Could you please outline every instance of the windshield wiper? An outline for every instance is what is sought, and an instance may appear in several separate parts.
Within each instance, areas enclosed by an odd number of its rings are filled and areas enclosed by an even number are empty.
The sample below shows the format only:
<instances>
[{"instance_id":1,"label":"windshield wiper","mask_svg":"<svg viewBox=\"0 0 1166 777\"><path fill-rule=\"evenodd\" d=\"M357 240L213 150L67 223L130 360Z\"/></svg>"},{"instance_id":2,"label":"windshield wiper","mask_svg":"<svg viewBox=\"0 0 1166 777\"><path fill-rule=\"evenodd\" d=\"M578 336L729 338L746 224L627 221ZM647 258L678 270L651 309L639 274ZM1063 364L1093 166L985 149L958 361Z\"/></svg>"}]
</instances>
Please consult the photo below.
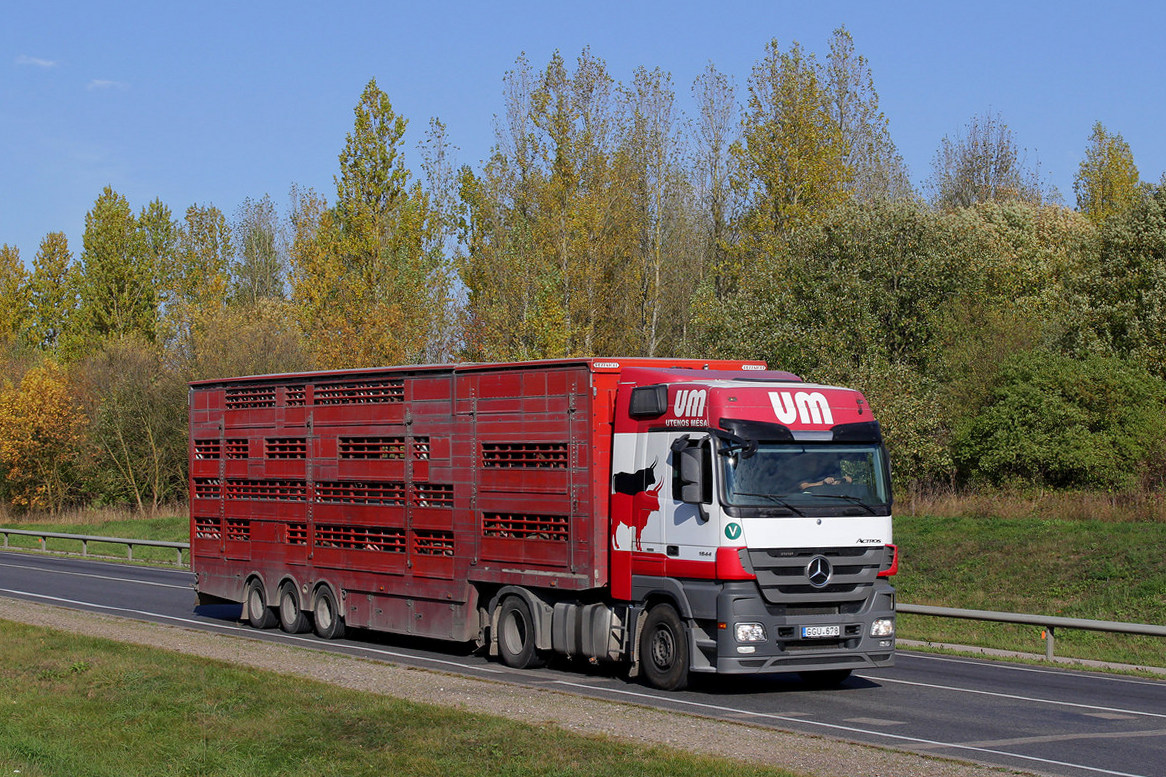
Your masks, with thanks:
<instances>
[{"instance_id":1,"label":"windshield wiper","mask_svg":"<svg viewBox=\"0 0 1166 777\"><path fill-rule=\"evenodd\" d=\"M818 498L841 499L863 507L869 514L874 515L878 514L870 505L864 502L861 498L847 494L828 494L807 492L802 495Z\"/></svg>"},{"instance_id":2,"label":"windshield wiper","mask_svg":"<svg viewBox=\"0 0 1166 777\"><path fill-rule=\"evenodd\" d=\"M769 500L778 505L789 510L798 516L805 517L805 513L783 499L773 494L734 491L733 496L745 496L756 497ZM737 507L741 507L744 505L733 505Z\"/></svg>"}]
</instances>

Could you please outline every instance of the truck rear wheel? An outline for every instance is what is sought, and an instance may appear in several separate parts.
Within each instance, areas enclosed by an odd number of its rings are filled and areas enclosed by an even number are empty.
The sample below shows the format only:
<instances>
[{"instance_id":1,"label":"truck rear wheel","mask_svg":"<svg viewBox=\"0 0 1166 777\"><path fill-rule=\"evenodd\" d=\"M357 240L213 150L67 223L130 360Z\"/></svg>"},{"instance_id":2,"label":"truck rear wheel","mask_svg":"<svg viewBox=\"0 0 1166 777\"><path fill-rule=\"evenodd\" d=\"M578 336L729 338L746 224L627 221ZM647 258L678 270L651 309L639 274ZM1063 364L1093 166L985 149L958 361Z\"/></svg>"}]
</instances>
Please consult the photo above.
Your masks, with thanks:
<instances>
[{"instance_id":1,"label":"truck rear wheel","mask_svg":"<svg viewBox=\"0 0 1166 777\"><path fill-rule=\"evenodd\" d=\"M521 596L512 595L504 599L499 609L498 622L498 646L500 658L504 664L513 668L523 669L541 666L543 662L535 647L535 627L529 606Z\"/></svg>"},{"instance_id":2,"label":"truck rear wheel","mask_svg":"<svg viewBox=\"0 0 1166 777\"><path fill-rule=\"evenodd\" d=\"M300 607L299 598L295 587L290 584L285 584L280 588L278 607L278 614L281 629L290 634L298 634L307 631L310 626L306 615Z\"/></svg>"},{"instance_id":3,"label":"truck rear wheel","mask_svg":"<svg viewBox=\"0 0 1166 777\"><path fill-rule=\"evenodd\" d=\"M255 629L270 629L276 625L276 617L272 609L267 606L264 586L258 579L254 579L246 586L245 599L248 623Z\"/></svg>"},{"instance_id":4,"label":"truck rear wheel","mask_svg":"<svg viewBox=\"0 0 1166 777\"><path fill-rule=\"evenodd\" d=\"M323 586L316 594L313 610L315 633L323 639L338 639L343 637L345 630L345 625L337 604L336 598L331 589Z\"/></svg>"},{"instance_id":5,"label":"truck rear wheel","mask_svg":"<svg viewBox=\"0 0 1166 777\"><path fill-rule=\"evenodd\" d=\"M688 682L689 658L689 647L687 630L673 606L664 603L655 605L647 614L640 637L640 662L643 673L649 684L661 690L675 691L684 689Z\"/></svg>"}]
</instances>

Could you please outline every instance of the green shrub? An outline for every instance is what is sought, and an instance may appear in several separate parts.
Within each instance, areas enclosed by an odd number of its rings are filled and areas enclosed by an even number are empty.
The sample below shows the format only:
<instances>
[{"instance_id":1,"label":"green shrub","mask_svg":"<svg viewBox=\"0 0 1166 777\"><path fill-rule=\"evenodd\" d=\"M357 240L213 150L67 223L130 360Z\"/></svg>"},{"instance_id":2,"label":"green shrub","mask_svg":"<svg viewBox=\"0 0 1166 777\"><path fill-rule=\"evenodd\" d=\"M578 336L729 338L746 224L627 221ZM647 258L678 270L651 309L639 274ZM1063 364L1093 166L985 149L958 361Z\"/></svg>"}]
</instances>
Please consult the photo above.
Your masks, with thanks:
<instances>
[{"instance_id":1,"label":"green shrub","mask_svg":"<svg viewBox=\"0 0 1166 777\"><path fill-rule=\"evenodd\" d=\"M953 442L954 454L962 475L973 481L985 481L998 485L1026 482L1058 488L1098 488L1123 490L1135 488L1143 472L1160 460L1166 435L1166 384L1137 366L1115 358L1094 356L1079 360L1042 351L1028 351L1004 362L982 406L969 412L957 426Z\"/></svg>"}]
</instances>

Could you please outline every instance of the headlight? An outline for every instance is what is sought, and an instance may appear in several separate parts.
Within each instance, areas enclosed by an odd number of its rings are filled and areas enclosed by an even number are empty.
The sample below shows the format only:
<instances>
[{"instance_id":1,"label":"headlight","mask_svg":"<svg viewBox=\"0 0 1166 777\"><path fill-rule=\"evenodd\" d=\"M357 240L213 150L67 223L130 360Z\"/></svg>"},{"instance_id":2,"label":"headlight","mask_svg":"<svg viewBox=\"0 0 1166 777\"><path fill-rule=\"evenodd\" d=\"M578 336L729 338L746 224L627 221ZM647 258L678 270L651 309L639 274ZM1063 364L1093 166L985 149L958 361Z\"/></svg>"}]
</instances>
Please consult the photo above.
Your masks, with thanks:
<instances>
[{"instance_id":1,"label":"headlight","mask_svg":"<svg viewBox=\"0 0 1166 777\"><path fill-rule=\"evenodd\" d=\"M879 618L872 622L870 632L870 637L888 637L894 634L894 618Z\"/></svg>"},{"instance_id":2,"label":"headlight","mask_svg":"<svg viewBox=\"0 0 1166 777\"><path fill-rule=\"evenodd\" d=\"M737 642L763 642L767 640L765 629L763 625L759 623L738 623L735 628L736 638Z\"/></svg>"}]
</instances>

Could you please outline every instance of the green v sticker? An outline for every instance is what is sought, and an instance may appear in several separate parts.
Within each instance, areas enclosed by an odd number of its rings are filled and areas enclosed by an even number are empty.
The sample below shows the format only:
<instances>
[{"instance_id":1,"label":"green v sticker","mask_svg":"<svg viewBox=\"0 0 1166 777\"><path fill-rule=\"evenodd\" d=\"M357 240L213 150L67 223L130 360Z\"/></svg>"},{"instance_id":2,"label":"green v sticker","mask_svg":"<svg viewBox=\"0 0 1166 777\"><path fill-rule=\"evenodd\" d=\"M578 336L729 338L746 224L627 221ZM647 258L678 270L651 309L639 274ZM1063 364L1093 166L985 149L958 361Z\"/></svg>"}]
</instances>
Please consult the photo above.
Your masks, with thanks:
<instances>
[{"instance_id":1,"label":"green v sticker","mask_svg":"<svg viewBox=\"0 0 1166 777\"><path fill-rule=\"evenodd\" d=\"M740 538L742 533L742 528L740 524L734 522L728 524L725 528L725 534L728 539L732 540L736 540Z\"/></svg>"}]
</instances>

